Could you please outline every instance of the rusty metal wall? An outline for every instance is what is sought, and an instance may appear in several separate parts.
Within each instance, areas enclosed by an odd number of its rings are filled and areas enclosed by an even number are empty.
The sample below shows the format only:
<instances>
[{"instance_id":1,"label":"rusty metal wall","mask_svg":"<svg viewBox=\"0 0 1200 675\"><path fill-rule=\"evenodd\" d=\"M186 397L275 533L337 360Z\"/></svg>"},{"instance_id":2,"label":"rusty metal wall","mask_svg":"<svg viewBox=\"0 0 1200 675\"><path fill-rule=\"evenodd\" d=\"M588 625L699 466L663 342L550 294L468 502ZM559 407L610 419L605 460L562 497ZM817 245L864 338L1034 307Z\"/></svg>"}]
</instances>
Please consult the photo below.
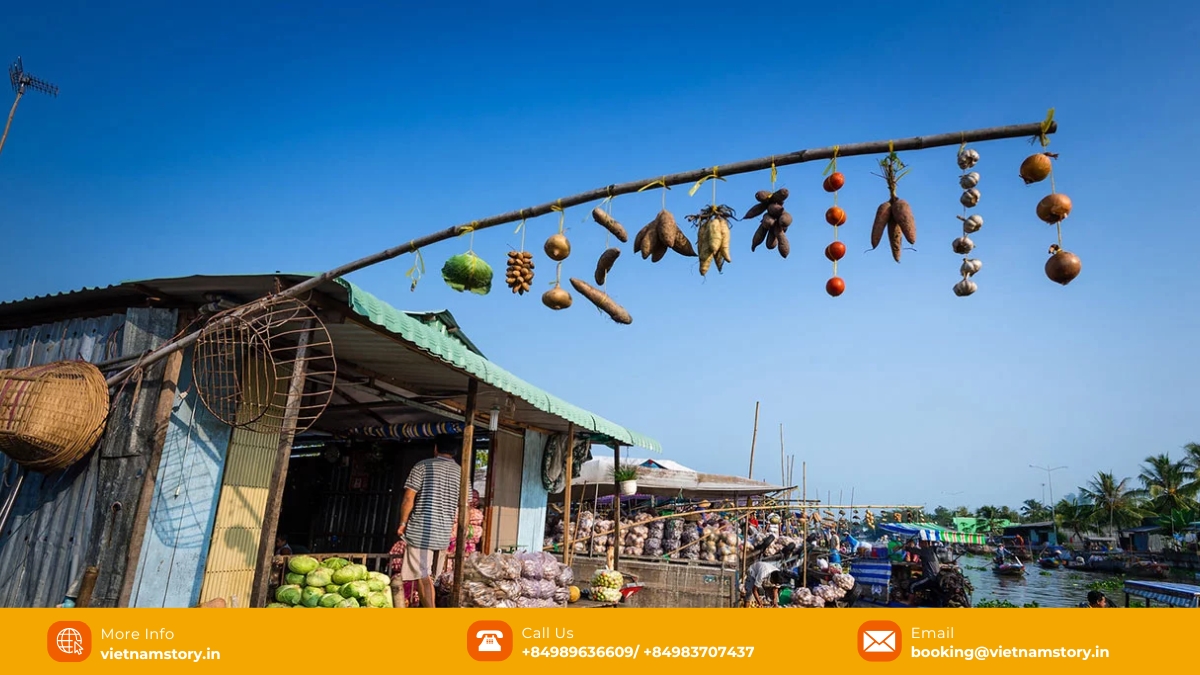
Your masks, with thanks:
<instances>
[{"instance_id":1,"label":"rusty metal wall","mask_svg":"<svg viewBox=\"0 0 1200 675\"><path fill-rule=\"evenodd\" d=\"M4 532L0 532L0 607L51 607L61 602L73 583L77 583L82 574L87 545L92 533L95 516L99 453L93 452L83 461L62 472L50 475L32 474L27 476ZM122 346L126 318L124 313L92 319L65 321L18 330L0 331L0 369L39 365L58 360L85 360L95 363L124 356ZM18 467L5 456L0 454L0 503L12 487Z\"/></svg>"}]
</instances>

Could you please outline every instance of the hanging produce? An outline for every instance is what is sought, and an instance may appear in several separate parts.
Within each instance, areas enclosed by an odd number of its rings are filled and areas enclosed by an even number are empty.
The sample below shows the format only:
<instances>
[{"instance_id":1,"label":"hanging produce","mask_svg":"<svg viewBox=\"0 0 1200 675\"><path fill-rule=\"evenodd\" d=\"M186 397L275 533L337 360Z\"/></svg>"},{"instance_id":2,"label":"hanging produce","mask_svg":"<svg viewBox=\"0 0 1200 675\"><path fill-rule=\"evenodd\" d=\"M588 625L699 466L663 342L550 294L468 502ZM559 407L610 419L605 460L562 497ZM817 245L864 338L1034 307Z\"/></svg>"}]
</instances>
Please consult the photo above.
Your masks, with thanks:
<instances>
[{"instance_id":1,"label":"hanging produce","mask_svg":"<svg viewBox=\"0 0 1200 675\"><path fill-rule=\"evenodd\" d=\"M909 202L897 197L896 190L898 182L909 172L909 168L903 163L893 149L880 163L884 178L889 188L889 199L878 206L871 234L871 249L877 248L886 231L894 260L899 264L904 241L907 240L910 245L915 245L917 232L915 220Z\"/></svg>"},{"instance_id":2,"label":"hanging produce","mask_svg":"<svg viewBox=\"0 0 1200 675\"><path fill-rule=\"evenodd\" d=\"M582 280L575 278L571 278L570 283L578 292L611 317L617 323L628 325L632 323L632 319L629 313L612 299L609 295L591 286Z\"/></svg>"},{"instance_id":3,"label":"hanging produce","mask_svg":"<svg viewBox=\"0 0 1200 675\"><path fill-rule=\"evenodd\" d=\"M604 285L608 275L621 252L619 248L607 248L601 255L598 260L594 276L597 285Z\"/></svg>"},{"instance_id":4,"label":"hanging produce","mask_svg":"<svg viewBox=\"0 0 1200 675\"><path fill-rule=\"evenodd\" d=\"M597 206L592 212L593 219L624 244L628 242L628 237L625 228L603 209Z\"/></svg>"},{"instance_id":5,"label":"hanging produce","mask_svg":"<svg viewBox=\"0 0 1200 675\"><path fill-rule=\"evenodd\" d=\"M831 297L837 297L845 292L845 282L838 274L839 261L846 255L846 245L839 240L840 227L845 224L847 216L844 210L838 206L838 192L845 184L845 176L837 170L837 162L839 147L835 145L833 156L824 173L823 190L833 194L833 205L826 213L826 220L833 228L833 242L826 247L825 255L832 264L832 277L826 282L825 290Z\"/></svg>"},{"instance_id":6,"label":"hanging produce","mask_svg":"<svg viewBox=\"0 0 1200 675\"><path fill-rule=\"evenodd\" d=\"M506 284L514 293L523 295L531 290L531 284L534 277L534 265L532 252L524 251L510 251L508 255L508 264L506 274Z\"/></svg>"},{"instance_id":7,"label":"hanging produce","mask_svg":"<svg viewBox=\"0 0 1200 675\"><path fill-rule=\"evenodd\" d=\"M476 294L486 295L490 292L493 278L493 269L472 251L450 257L443 266L442 273L444 281L453 289L459 292L469 291Z\"/></svg>"},{"instance_id":8,"label":"hanging produce","mask_svg":"<svg viewBox=\"0 0 1200 675\"><path fill-rule=\"evenodd\" d=\"M688 220L698 227L697 243L700 261L699 268L702 276L706 275L714 261L719 272L723 271L723 265L728 262L732 262L730 252L731 231L728 220L736 217L734 211L727 206L710 206L705 207L699 214L686 216Z\"/></svg>"},{"instance_id":9,"label":"hanging produce","mask_svg":"<svg viewBox=\"0 0 1200 675\"><path fill-rule=\"evenodd\" d=\"M1046 151L1049 141L1048 133L1053 123L1054 109L1051 109L1041 127L1041 131L1038 137L1044 152L1027 158L1022 164L1021 175L1027 185L1048 177L1050 181L1050 194L1043 198L1036 207L1036 213L1039 219L1057 228L1057 242L1049 247L1050 256L1045 265L1045 273L1050 280L1064 286L1070 283L1081 273L1082 263L1077 255L1063 249L1062 223L1071 213L1073 204L1069 196L1057 192L1053 168L1051 161L1059 156Z\"/></svg>"},{"instance_id":10,"label":"hanging produce","mask_svg":"<svg viewBox=\"0 0 1200 675\"><path fill-rule=\"evenodd\" d=\"M966 257L974 250L975 245L968 235L979 231L984 223L980 215L967 215L967 211L979 203L980 192L977 188L982 178L978 172L972 171L959 177L959 186L965 191L959 201L963 206L963 214L957 217L963 224L963 236L954 240L951 245L955 253L964 256L959 269L961 279L953 287L953 291L957 297L966 297L975 293L979 288L973 278L982 268L981 260ZM977 164L980 158L977 152L963 144L958 151L960 167L963 155L970 154L972 168Z\"/></svg>"},{"instance_id":11,"label":"hanging produce","mask_svg":"<svg viewBox=\"0 0 1200 675\"><path fill-rule=\"evenodd\" d=\"M741 220L748 220L761 215L760 224L752 238L751 252L765 242L769 250L777 250L784 259L790 254L790 242L786 234L794 220L793 215L786 210L785 203L790 194L787 188L774 189L777 176L776 169L772 166L772 191L762 190L755 194L756 204L747 211Z\"/></svg>"},{"instance_id":12,"label":"hanging produce","mask_svg":"<svg viewBox=\"0 0 1200 675\"><path fill-rule=\"evenodd\" d=\"M696 253L690 241L677 224L673 215L664 208L644 227L635 236L634 249L642 254L643 259L649 258L653 262L660 262L668 251L672 250L686 257L695 257Z\"/></svg>"},{"instance_id":13,"label":"hanging produce","mask_svg":"<svg viewBox=\"0 0 1200 675\"><path fill-rule=\"evenodd\" d=\"M544 250L547 256L552 260L559 262L563 261L569 257L571 250L570 242L562 232L549 236L544 245Z\"/></svg>"}]
</instances>

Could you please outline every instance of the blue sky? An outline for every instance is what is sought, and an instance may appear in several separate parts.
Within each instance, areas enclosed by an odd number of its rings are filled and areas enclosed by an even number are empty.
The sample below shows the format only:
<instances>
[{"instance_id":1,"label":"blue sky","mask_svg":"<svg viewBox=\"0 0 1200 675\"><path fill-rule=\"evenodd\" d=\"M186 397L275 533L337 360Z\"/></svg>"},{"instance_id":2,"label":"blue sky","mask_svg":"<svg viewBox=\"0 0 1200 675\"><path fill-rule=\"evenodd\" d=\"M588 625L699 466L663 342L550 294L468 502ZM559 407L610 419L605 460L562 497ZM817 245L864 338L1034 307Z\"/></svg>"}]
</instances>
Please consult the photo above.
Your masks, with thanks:
<instances>
[{"instance_id":1,"label":"blue sky","mask_svg":"<svg viewBox=\"0 0 1200 675\"><path fill-rule=\"evenodd\" d=\"M1022 139L979 144L984 229L974 237L984 266L975 297L955 298L958 177L953 148L906 153L912 172L899 186L918 219L919 243L897 266L883 248L866 255L870 215L887 194L871 157L843 160L850 254L840 267L849 289L837 300L825 296L828 195L820 190L822 163L780 169L794 215L791 258L748 250L753 224L735 224L733 258L724 275L699 276L693 261L671 256L656 266L624 251L608 289L636 318L632 327L617 327L583 303L558 314L500 287L489 297L454 294L439 279L440 263L471 244L465 237L424 251L429 274L412 294L405 276L411 256L359 272L352 280L404 309L450 308L489 357L535 384L661 441L668 457L702 470L745 473L755 401L762 401L756 477L779 480L779 425L783 423L788 453L807 463L810 489L873 502L1011 504L1040 496L1045 477L1028 464L1068 465L1054 476L1058 496L1101 469L1132 476L1140 459L1200 439L1197 387L1200 291L1191 260L1200 244L1191 200L1200 129L1194 121L1200 54L1200 10L1096 9L1085 3L1004 3L1004 8L956 3L836 3L821 11L785 3L605 3L589 10L553 3L396 10L386 3L350 10L301 1L283 11L265 4L210 2L200 11L146 3L8 8L0 30L0 55L63 87L58 100L32 95L23 100L0 163L3 299L158 276L322 270L434 230L612 183L806 148L1036 121L1057 107L1057 186L1075 200L1064 243L1084 260L1083 275L1067 289L1049 283L1041 270L1054 233L1033 216L1046 185L1023 186L1016 169L1031 149ZM605 236L579 207L566 215L573 248L563 276L589 276ZM719 183L718 198L742 212L770 179L764 172ZM473 248L499 268L520 237L506 226L476 235ZM633 231L654 216L661 194L618 197L614 214ZM707 186L691 199L682 187L669 192L666 205L681 218L712 197ZM558 220L549 216L529 223L529 247L537 251ZM553 268L542 258L535 283L543 291Z\"/></svg>"}]
</instances>

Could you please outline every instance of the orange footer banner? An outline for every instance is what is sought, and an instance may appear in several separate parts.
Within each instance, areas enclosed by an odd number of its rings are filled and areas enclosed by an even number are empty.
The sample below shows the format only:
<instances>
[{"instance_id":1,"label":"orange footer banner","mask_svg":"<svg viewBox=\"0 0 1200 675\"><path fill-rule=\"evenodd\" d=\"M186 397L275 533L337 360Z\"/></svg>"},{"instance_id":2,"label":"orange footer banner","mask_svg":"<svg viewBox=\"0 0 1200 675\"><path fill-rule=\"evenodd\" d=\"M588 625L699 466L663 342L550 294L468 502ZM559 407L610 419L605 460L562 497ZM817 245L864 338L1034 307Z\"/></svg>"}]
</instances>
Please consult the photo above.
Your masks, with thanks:
<instances>
[{"instance_id":1,"label":"orange footer banner","mask_svg":"<svg viewBox=\"0 0 1200 675\"><path fill-rule=\"evenodd\" d=\"M473 672L518 673L559 672L566 667L701 667L700 672L726 667L829 669L833 672L883 670L890 664L950 666L957 672L1019 672L1022 668L1107 669L1194 665L1199 612L1151 608L1120 611L1088 611L1072 609L961 609L798 611L619 609L614 611L528 610L402 610L359 612L288 612L265 609L192 610L0 609L0 635L6 672L111 672L182 673L259 668L264 672L344 670L375 666L400 670L424 667L452 670L469 666Z\"/></svg>"}]
</instances>

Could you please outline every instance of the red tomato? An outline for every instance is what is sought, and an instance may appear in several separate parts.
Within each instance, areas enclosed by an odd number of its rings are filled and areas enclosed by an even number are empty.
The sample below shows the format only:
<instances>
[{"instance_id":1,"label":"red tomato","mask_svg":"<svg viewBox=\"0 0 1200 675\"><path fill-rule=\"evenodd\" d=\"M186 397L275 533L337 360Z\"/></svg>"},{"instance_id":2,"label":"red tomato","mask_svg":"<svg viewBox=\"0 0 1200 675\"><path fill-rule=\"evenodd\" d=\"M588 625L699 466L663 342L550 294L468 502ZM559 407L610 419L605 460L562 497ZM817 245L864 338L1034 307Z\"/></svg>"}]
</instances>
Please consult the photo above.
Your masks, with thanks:
<instances>
[{"instance_id":1,"label":"red tomato","mask_svg":"<svg viewBox=\"0 0 1200 675\"><path fill-rule=\"evenodd\" d=\"M845 291L845 283L843 279L839 277L833 277L826 282L826 292L833 297L838 297Z\"/></svg>"}]
</instances>

